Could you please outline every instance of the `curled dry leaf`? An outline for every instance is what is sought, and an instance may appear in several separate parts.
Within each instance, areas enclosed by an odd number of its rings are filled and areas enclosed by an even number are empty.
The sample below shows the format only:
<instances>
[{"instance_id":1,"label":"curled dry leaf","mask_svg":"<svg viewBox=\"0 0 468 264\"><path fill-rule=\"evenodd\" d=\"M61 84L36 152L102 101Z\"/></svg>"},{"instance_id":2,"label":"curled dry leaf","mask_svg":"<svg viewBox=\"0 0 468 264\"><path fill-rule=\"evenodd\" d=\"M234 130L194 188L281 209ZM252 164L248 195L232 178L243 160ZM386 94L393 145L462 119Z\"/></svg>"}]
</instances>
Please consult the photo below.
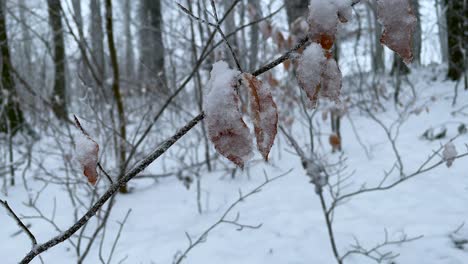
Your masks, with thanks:
<instances>
[{"instance_id":1,"label":"curled dry leaf","mask_svg":"<svg viewBox=\"0 0 468 264\"><path fill-rule=\"evenodd\" d=\"M223 61L219 61L214 64L210 75L210 79L208 84L209 92L206 96L204 108L209 137L218 152L222 155L230 160L238 166L242 168L247 160L252 156L252 138L249 130L242 118L242 114L240 113L238 104L239 100L236 88L238 85L238 80L239 72L235 70L230 69L227 63Z\"/></svg>"},{"instance_id":2,"label":"curled dry leaf","mask_svg":"<svg viewBox=\"0 0 468 264\"><path fill-rule=\"evenodd\" d=\"M268 161L268 156L275 139L277 133L278 117L277 106L273 100L269 86L256 78L256 77L247 73L242 74L243 80L243 84L249 89L249 93L251 116L253 121L258 150L259 150L265 160Z\"/></svg>"},{"instance_id":3,"label":"curled dry leaf","mask_svg":"<svg viewBox=\"0 0 468 264\"><path fill-rule=\"evenodd\" d=\"M451 141L444 146L444 149L442 153L443 160L447 162L446 163L447 167L451 167L456 158L456 157L458 154L455 146Z\"/></svg>"},{"instance_id":4,"label":"curled dry leaf","mask_svg":"<svg viewBox=\"0 0 468 264\"><path fill-rule=\"evenodd\" d=\"M80 164L83 170L83 174L87 177L89 183L95 185L98 179L97 168L98 159L99 145L92 139L88 136L83 134L79 134L75 139L75 147L76 157Z\"/></svg>"},{"instance_id":5,"label":"curled dry leaf","mask_svg":"<svg viewBox=\"0 0 468 264\"><path fill-rule=\"evenodd\" d=\"M413 60L412 45L412 40L417 21L412 9L410 0L377 0L377 10L379 21L383 26L384 30L380 42L398 54L403 58L405 63L409 63Z\"/></svg>"}]
</instances>

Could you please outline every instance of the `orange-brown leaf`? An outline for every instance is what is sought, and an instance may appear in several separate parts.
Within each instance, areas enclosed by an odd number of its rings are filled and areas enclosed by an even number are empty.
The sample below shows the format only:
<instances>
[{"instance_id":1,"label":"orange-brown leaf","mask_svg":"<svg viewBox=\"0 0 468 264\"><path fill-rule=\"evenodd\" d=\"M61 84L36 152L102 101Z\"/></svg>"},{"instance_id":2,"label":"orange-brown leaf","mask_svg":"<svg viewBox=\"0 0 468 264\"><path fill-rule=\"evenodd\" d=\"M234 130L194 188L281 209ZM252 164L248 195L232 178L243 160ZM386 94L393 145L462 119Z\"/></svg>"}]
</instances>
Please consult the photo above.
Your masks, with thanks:
<instances>
[{"instance_id":1,"label":"orange-brown leaf","mask_svg":"<svg viewBox=\"0 0 468 264\"><path fill-rule=\"evenodd\" d=\"M253 121L258 150L259 150L265 160L268 161L268 156L275 139L277 133L278 117L277 106L273 100L269 86L256 78L256 77L247 73L243 73L243 82L246 87L248 87L249 93L251 116Z\"/></svg>"}]
</instances>

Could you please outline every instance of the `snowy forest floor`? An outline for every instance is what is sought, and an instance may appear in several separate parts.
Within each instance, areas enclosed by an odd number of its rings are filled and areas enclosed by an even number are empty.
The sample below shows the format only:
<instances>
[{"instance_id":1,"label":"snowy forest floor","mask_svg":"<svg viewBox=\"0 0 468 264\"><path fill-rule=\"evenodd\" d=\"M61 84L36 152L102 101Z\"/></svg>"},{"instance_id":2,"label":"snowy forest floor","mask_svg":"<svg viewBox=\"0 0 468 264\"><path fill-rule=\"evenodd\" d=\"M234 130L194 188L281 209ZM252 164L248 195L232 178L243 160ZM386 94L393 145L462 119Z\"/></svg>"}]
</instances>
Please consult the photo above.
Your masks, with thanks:
<instances>
[{"instance_id":1,"label":"snowy forest floor","mask_svg":"<svg viewBox=\"0 0 468 264\"><path fill-rule=\"evenodd\" d=\"M188 245L187 233L194 239L220 218L225 211L239 196L239 188L245 194L265 181L264 172L271 178L291 170L287 175L266 185L262 190L235 207L228 218L233 220L239 211L239 222L248 225L262 224L261 228L237 230L235 225L223 224L212 230L205 241L190 252L183 263L269 264L335 263L319 199L304 172L299 159L281 135L272 150L270 165L259 162L232 179L229 174L219 172L203 173L201 177L201 197L202 215L197 212L197 196L195 183L187 190L175 176L157 180L139 180L131 182L132 194L117 196L102 247L106 260L122 221L129 209L131 209L110 263L172 263L176 253L184 250ZM385 240L386 232L389 239L399 239L404 233L409 237L423 237L401 245L390 245L381 251L400 254L394 263L409 264L468 264L468 245L456 247L454 239L468 239L468 158L456 160L450 169L444 165L405 182L389 190L364 194L354 198L337 208L334 217L335 235L339 251L345 253L357 239L361 245L371 248ZM428 106L418 115L411 115L400 128L397 145L407 172L414 171L432 152L457 134L458 123L468 123L467 116L451 114L468 102L468 93L460 88L457 106L452 107L454 83L431 79L434 69L418 69L409 77L418 95L414 108ZM343 153L349 172L354 172L352 184L344 192L358 190L364 182L368 186L376 185L395 162L395 156L383 130L374 122L353 109L349 114L362 142L369 153L369 158L356 138L348 118L342 118ZM25 234L16 234L18 229L13 220L0 209L0 263L17 263L30 248L30 242ZM58 228L63 230L72 224L72 213L67 197L68 193L60 186L48 186L46 193L40 197L41 210L48 215L54 214ZM0 198L8 201L19 215L36 215L33 210L23 205L29 197L20 180L17 186L8 188L8 195L1 194ZM76 263L75 256L69 242L65 242L41 255L45 263ZM40 242L47 240L59 232L49 223L38 219L25 219ZM448 133L442 140L429 141L421 138L425 129L445 125ZM386 125L392 123L397 117L393 102L389 100L385 105L387 111L376 114ZM98 263L99 243L95 243L85 263ZM351 256L344 263L355 264L375 263L364 256ZM459 153L466 152L467 133L454 141ZM328 144L319 147L324 156L334 161L339 154L332 154ZM27 180L32 194L44 186L40 181ZM308 137L304 127L293 135L301 142ZM146 171L160 173L159 159ZM329 125L323 124L324 134L328 133ZM32 179L33 169L25 178ZM328 136L323 136L322 142L327 142ZM38 258L32 263L41 263Z\"/></svg>"}]
</instances>

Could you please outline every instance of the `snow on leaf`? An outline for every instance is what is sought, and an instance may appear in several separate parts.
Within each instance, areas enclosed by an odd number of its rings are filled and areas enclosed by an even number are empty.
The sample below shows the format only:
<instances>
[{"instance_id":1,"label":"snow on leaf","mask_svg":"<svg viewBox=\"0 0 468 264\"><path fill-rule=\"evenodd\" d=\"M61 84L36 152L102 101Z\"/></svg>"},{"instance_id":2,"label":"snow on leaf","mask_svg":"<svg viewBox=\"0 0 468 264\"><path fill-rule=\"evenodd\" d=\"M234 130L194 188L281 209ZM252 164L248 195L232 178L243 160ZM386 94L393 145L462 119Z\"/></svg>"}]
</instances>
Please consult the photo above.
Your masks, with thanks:
<instances>
[{"instance_id":1,"label":"snow on leaf","mask_svg":"<svg viewBox=\"0 0 468 264\"><path fill-rule=\"evenodd\" d=\"M413 60L412 45L412 41L413 33L415 29L417 21L412 9L410 0L377 0L377 11L380 24L383 24L384 30L380 42L395 52L399 54L399 56L403 58L405 63L409 63Z\"/></svg>"},{"instance_id":2,"label":"snow on leaf","mask_svg":"<svg viewBox=\"0 0 468 264\"><path fill-rule=\"evenodd\" d=\"M269 85L259 80L254 76L245 72L243 75L243 83L247 88L248 86L251 112L257 142L257 146L264 159L268 162L268 156L275 139L277 133L278 117L277 107L272 97Z\"/></svg>"},{"instance_id":3,"label":"snow on leaf","mask_svg":"<svg viewBox=\"0 0 468 264\"><path fill-rule=\"evenodd\" d=\"M446 163L447 167L451 167L455 159L458 154L455 146L451 141L444 146L444 149L442 153L443 160L447 162Z\"/></svg>"},{"instance_id":4,"label":"snow on leaf","mask_svg":"<svg viewBox=\"0 0 468 264\"><path fill-rule=\"evenodd\" d=\"M230 68L226 62L222 61L218 61L213 66L208 84L209 91L205 98L204 108L209 137L218 152L222 155L230 160L238 166L242 168L247 160L252 156L252 138L249 130L243 120L238 106L239 98L236 89L238 81L239 72Z\"/></svg>"},{"instance_id":5,"label":"snow on leaf","mask_svg":"<svg viewBox=\"0 0 468 264\"><path fill-rule=\"evenodd\" d=\"M95 186L98 176L96 168L97 168L98 159L99 145L92 139L88 136L82 133L81 133L75 137L75 149L76 157L80 164L83 170L83 174L88 178L88 182Z\"/></svg>"},{"instance_id":6,"label":"snow on leaf","mask_svg":"<svg viewBox=\"0 0 468 264\"><path fill-rule=\"evenodd\" d=\"M320 43L324 49L329 50L333 45L339 22L346 23L351 17L351 12L352 0L311 0L309 6L309 14L307 20L309 24L309 37L314 42Z\"/></svg>"},{"instance_id":7,"label":"snow on leaf","mask_svg":"<svg viewBox=\"0 0 468 264\"><path fill-rule=\"evenodd\" d=\"M304 51L298 62L297 73L297 77L299 85L306 93L308 97L314 106L316 105L318 99L324 64L326 62L326 58L320 45L315 43L311 43Z\"/></svg>"},{"instance_id":8,"label":"snow on leaf","mask_svg":"<svg viewBox=\"0 0 468 264\"><path fill-rule=\"evenodd\" d=\"M324 64L322 76L321 81L320 96L331 100L339 103L339 98L341 90L342 84L342 75L337 63L334 58L328 58Z\"/></svg>"}]
</instances>

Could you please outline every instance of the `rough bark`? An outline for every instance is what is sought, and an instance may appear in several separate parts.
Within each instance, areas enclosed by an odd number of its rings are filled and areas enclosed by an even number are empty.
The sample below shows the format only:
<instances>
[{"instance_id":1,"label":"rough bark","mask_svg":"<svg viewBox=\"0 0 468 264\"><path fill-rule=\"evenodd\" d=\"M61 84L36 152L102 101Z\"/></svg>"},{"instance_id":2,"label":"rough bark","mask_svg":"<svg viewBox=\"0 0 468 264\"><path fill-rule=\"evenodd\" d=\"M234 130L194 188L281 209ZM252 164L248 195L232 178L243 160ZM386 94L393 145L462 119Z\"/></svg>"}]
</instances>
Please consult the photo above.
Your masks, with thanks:
<instances>
[{"instance_id":1,"label":"rough bark","mask_svg":"<svg viewBox=\"0 0 468 264\"><path fill-rule=\"evenodd\" d=\"M60 0L47 0L48 5L49 21L52 30L54 51L53 57L54 67L54 80L52 96L52 107L53 111L58 118L63 120L67 120L67 106L66 83L66 68L65 51L63 29L61 17L61 11L62 9Z\"/></svg>"}]
</instances>

